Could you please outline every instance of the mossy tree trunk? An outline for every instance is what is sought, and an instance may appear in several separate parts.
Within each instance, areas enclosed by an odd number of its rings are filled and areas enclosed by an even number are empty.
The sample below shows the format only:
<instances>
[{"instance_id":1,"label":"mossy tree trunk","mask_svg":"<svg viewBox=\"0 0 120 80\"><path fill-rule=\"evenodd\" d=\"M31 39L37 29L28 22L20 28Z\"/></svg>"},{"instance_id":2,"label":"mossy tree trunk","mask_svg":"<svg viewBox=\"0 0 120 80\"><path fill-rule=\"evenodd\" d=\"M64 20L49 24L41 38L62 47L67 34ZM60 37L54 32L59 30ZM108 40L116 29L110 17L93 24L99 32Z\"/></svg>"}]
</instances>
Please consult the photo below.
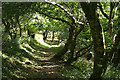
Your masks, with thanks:
<instances>
[{"instance_id":1,"label":"mossy tree trunk","mask_svg":"<svg viewBox=\"0 0 120 80\"><path fill-rule=\"evenodd\" d=\"M47 28L43 33L43 40L46 40L47 38L48 32Z\"/></svg>"},{"instance_id":2,"label":"mossy tree trunk","mask_svg":"<svg viewBox=\"0 0 120 80\"><path fill-rule=\"evenodd\" d=\"M65 44L64 48L63 48L52 58L58 59L56 60L60 60L64 54L68 51L70 44L72 41L74 35L73 34L73 29L70 28L69 31L70 32L69 37L67 40L67 42Z\"/></svg>"},{"instance_id":3,"label":"mossy tree trunk","mask_svg":"<svg viewBox=\"0 0 120 80\"><path fill-rule=\"evenodd\" d=\"M69 53L70 56L67 61L67 64L71 64L73 62L74 58L74 50L76 46L76 39L74 39L69 42L71 42L70 47L70 55Z\"/></svg>"},{"instance_id":4,"label":"mossy tree trunk","mask_svg":"<svg viewBox=\"0 0 120 80\"><path fill-rule=\"evenodd\" d=\"M107 61L104 61L103 57L104 59L104 49L103 40L102 33L102 29L98 16L96 11L97 9L97 3L95 2L93 3L81 3L81 4L83 11L84 11L89 23L92 36L94 44L94 65L93 72L90 78L90 80L99 79L99 80L102 79L103 75L105 71L103 70L106 70L106 67L103 66L106 66Z\"/></svg>"},{"instance_id":5,"label":"mossy tree trunk","mask_svg":"<svg viewBox=\"0 0 120 80\"><path fill-rule=\"evenodd\" d=\"M7 20L7 23L3 18L2 21L5 27L5 32L7 32L10 36L12 40L12 33L10 31L10 24Z\"/></svg>"},{"instance_id":6,"label":"mossy tree trunk","mask_svg":"<svg viewBox=\"0 0 120 80\"><path fill-rule=\"evenodd\" d=\"M22 30L19 19L19 15L16 19L19 27L20 32L19 33L21 34L19 34L21 38L22 34Z\"/></svg>"},{"instance_id":7,"label":"mossy tree trunk","mask_svg":"<svg viewBox=\"0 0 120 80\"><path fill-rule=\"evenodd\" d=\"M32 35L31 34L30 30L28 28L27 31L28 36Z\"/></svg>"},{"instance_id":8,"label":"mossy tree trunk","mask_svg":"<svg viewBox=\"0 0 120 80\"><path fill-rule=\"evenodd\" d=\"M54 29L52 32L52 43L54 41L55 33Z\"/></svg>"},{"instance_id":9,"label":"mossy tree trunk","mask_svg":"<svg viewBox=\"0 0 120 80\"><path fill-rule=\"evenodd\" d=\"M61 56L64 56L66 52L70 49L70 54L69 52L70 57L68 58L67 63L70 64L73 62L74 58L73 55L74 57L74 50L76 46L76 40L78 35L84 28L84 26L81 26L80 29L79 29L75 31L75 25L69 28L69 38L68 38L66 43L65 44L64 48L59 51L53 58L55 58L59 60L63 57Z\"/></svg>"},{"instance_id":10,"label":"mossy tree trunk","mask_svg":"<svg viewBox=\"0 0 120 80\"><path fill-rule=\"evenodd\" d=\"M76 47L76 40L79 33L80 35L80 33L84 28L84 26L80 26L82 27L78 30L76 32L75 30L72 32L75 32L71 34L73 34L73 37L71 41L70 42L70 56L67 61L67 64L71 64L75 59L74 60L75 51L74 51Z\"/></svg>"},{"instance_id":11,"label":"mossy tree trunk","mask_svg":"<svg viewBox=\"0 0 120 80\"><path fill-rule=\"evenodd\" d=\"M72 28L71 28L70 32L69 30L71 38L69 42L71 42L69 44L71 45L69 47L70 51L69 55L70 55L67 61L68 65L69 64L73 61L74 51L76 44L76 38L74 38L75 32L74 34L75 31L74 30L76 29Z\"/></svg>"}]
</instances>

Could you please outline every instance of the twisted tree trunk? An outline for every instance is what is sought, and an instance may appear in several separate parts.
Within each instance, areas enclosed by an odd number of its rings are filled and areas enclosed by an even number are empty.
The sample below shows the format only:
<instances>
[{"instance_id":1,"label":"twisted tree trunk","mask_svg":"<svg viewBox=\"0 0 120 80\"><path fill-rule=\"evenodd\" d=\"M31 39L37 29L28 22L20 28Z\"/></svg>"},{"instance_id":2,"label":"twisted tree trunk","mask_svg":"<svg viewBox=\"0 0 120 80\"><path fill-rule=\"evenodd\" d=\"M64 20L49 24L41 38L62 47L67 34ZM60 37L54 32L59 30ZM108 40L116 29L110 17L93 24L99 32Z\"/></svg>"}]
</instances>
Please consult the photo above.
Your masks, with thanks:
<instances>
[{"instance_id":1,"label":"twisted tree trunk","mask_svg":"<svg viewBox=\"0 0 120 80\"><path fill-rule=\"evenodd\" d=\"M68 51L70 44L72 41L74 35L73 34L73 30L71 29L69 29L70 35L69 33L69 38L68 38L66 43L65 44L64 48L63 48L52 58L55 59L60 60L64 54Z\"/></svg>"},{"instance_id":2,"label":"twisted tree trunk","mask_svg":"<svg viewBox=\"0 0 120 80\"><path fill-rule=\"evenodd\" d=\"M103 41L102 32L102 28L100 24L99 18L98 18L96 10L97 10L97 3L81 3L82 8L85 13L86 16L88 20L90 27L93 40L94 44L94 65L93 72L90 78L90 80L93 80L100 79L98 80L102 79L103 75L105 68L104 70L103 66L107 66L102 62L104 62L103 57L104 59L104 48Z\"/></svg>"}]
</instances>

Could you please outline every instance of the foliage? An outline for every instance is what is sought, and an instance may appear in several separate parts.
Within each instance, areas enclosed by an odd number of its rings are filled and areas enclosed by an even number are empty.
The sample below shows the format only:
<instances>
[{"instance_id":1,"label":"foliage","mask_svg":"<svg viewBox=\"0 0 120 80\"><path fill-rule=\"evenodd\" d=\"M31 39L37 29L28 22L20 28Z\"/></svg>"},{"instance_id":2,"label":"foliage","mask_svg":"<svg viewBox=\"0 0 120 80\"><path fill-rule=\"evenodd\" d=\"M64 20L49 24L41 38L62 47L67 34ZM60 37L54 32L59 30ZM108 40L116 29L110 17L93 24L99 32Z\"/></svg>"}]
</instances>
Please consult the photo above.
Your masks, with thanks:
<instances>
[{"instance_id":1,"label":"foliage","mask_svg":"<svg viewBox=\"0 0 120 80\"><path fill-rule=\"evenodd\" d=\"M38 66L39 58L39 57L43 57L46 56L41 53L44 52L51 51L55 54L49 54L52 56L58 54L56 53L62 54L62 52L66 52L64 53L62 58L65 60L63 62L68 61L71 56L73 53L73 59L77 55L77 51L84 49L80 52L78 54L79 55L84 53L84 55L80 57L75 61L72 62L70 66L65 66L61 65L60 67L63 67L63 74L61 73L63 77L75 79L84 78L90 78L91 74L94 73L93 67L93 62L97 63L101 61L101 54L103 54L102 56L106 55L105 58L107 58L102 62L107 62L105 67L107 67L106 74L105 72L104 78L120 78L119 75L119 65L115 68L113 68L113 65L108 63L112 63L111 62L114 57L116 49L120 48L119 29L120 31L120 6L116 7L118 3L107 3L109 2L101 3L90 3L68 2L57 2L57 3L47 1L49 2L33 2L35 3L27 2L28 3L20 2L21 3L13 2L3 2L2 5L2 20L3 24L2 25L2 35L3 39L2 43L3 51L3 64L3 77L6 78L16 77L19 78L25 78L30 76L34 77L36 75L31 75L35 72L29 73L33 69L35 69L34 64ZM57 45L60 43L67 45L67 52L61 50L65 50L66 46L54 47L49 48L37 42L34 37L31 36L34 34L43 34L47 29L47 39L48 40L44 41L50 45ZM94 54L93 55L94 60L86 61L85 55L90 53ZM93 45L87 48L85 47L92 43L93 41ZM111 41L113 36L114 46ZM94 25L96 23L95 22L100 24L98 26ZM54 39L53 41L51 40L54 35ZM24 67L28 65L30 64L30 66L28 67ZM92 9L97 9L94 11L90 9ZM81 4L85 4L86 5L81 5ZM92 13L92 12L96 14L92 14ZM94 68L96 68L95 64ZM94 52L99 51L96 53ZM108 58L108 61L106 60ZM28 64L25 63L28 62ZM85 8L83 9L84 6ZM81 30L80 32L78 31ZM103 48L103 53L102 51Z\"/></svg>"},{"instance_id":2,"label":"foliage","mask_svg":"<svg viewBox=\"0 0 120 80\"><path fill-rule=\"evenodd\" d=\"M72 63L72 66L69 66L63 67L63 71L65 71L65 74L62 76L66 76L67 78L74 79L83 79L87 78L87 80L90 76L92 72L92 67L93 69L92 63L88 62L85 61L83 57L81 60L81 58L76 62Z\"/></svg>"},{"instance_id":3,"label":"foliage","mask_svg":"<svg viewBox=\"0 0 120 80\"><path fill-rule=\"evenodd\" d=\"M36 57L34 56L42 57L43 55L38 53L37 51L44 51L44 48L48 48L46 47L42 45L41 45L37 42L31 38L29 41L27 36L27 38L25 37L21 37L23 38L14 39L16 40L11 40L10 42L6 42L3 44L1 45L3 46L2 51L3 53L2 54L3 60L2 58L3 64L1 65L3 65L2 69L3 71L2 76L3 74L3 78L28 78L28 76L32 75L33 71L32 71L34 67L34 65L37 65L40 60L36 60ZM28 63L30 64L27 64Z\"/></svg>"}]
</instances>

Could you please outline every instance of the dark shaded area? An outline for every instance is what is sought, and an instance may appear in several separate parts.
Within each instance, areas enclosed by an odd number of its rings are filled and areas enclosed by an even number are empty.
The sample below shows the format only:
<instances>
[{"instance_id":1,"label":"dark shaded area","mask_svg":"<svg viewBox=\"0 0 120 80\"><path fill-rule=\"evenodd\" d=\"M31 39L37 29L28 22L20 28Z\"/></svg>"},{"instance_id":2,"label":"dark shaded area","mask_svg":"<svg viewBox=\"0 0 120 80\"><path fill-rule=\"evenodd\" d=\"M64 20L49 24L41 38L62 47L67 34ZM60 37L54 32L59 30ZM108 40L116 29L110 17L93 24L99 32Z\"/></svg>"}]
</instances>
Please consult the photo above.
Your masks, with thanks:
<instances>
[{"instance_id":1,"label":"dark shaded area","mask_svg":"<svg viewBox=\"0 0 120 80\"><path fill-rule=\"evenodd\" d=\"M59 41L55 40L46 40L45 42L49 44L50 45L59 45Z\"/></svg>"},{"instance_id":2,"label":"dark shaded area","mask_svg":"<svg viewBox=\"0 0 120 80\"><path fill-rule=\"evenodd\" d=\"M64 63L62 62L57 62L50 60L50 56L53 54L53 50L46 47L40 44L35 40L31 38L31 39L29 42L28 40L25 42L23 43L28 43L29 47L24 45L25 44L20 44L24 42L19 42L19 39L12 40L7 42L4 42L2 52L3 52L3 56L2 61L3 61L2 66L3 64L2 71L3 72L2 75L3 75L2 78L5 79L9 79L16 80L17 78L22 79L27 79L31 78L31 80L33 79L33 80L37 78L38 79L43 79L52 78L50 79L55 78L55 79L58 78L65 78L63 77L62 77L62 73L61 69L62 70L60 66L58 65L64 65ZM22 49L20 46L20 45L23 47ZM43 61L42 59L43 57ZM25 60L26 59L28 60Z\"/></svg>"}]
</instances>

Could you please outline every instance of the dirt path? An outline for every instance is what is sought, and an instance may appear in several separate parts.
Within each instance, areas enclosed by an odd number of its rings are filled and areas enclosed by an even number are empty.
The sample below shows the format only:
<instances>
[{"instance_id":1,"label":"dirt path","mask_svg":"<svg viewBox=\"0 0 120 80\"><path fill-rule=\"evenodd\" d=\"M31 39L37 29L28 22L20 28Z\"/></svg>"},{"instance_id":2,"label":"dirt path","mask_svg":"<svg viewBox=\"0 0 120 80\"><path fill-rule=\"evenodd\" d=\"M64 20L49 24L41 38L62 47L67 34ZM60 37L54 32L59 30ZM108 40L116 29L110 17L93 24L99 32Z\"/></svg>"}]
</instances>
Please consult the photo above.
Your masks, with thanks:
<instances>
[{"instance_id":1,"label":"dirt path","mask_svg":"<svg viewBox=\"0 0 120 80\"><path fill-rule=\"evenodd\" d=\"M22 79L25 80L44 80L42 79L46 80L49 80L50 77L50 79L52 78L56 78L54 79L61 78L59 79L63 78L62 74L63 74L62 66L60 65L65 65L61 62L55 61L56 60L51 60L52 56L53 56L54 52L51 48L46 47L42 45L35 40L33 38L33 40L31 39L30 41L22 44L17 47L16 46L12 46L13 51L12 49L11 55L10 53L11 49L7 51L10 54L6 54L4 50L3 61L6 63L3 63L3 78L8 78L10 80L16 80L16 78Z\"/></svg>"},{"instance_id":2,"label":"dirt path","mask_svg":"<svg viewBox=\"0 0 120 80\"><path fill-rule=\"evenodd\" d=\"M47 49L43 52L40 52L38 53L43 55L44 56L37 58L36 59L37 64L36 65L34 64L27 66L27 68L32 67L30 66L34 67L29 70L30 72L28 76L28 78L32 78L33 79L37 78L38 80L38 78L41 79L47 79L48 80L52 78L52 79L55 78L53 79L64 78L62 76L63 72L62 74L62 69L61 65L65 65L61 62L51 60L52 57L50 56L54 53L53 52L51 49Z\"/></svg>"},{"instance_id":3,"label":"dirt path","mask_svg":"<svg viewBox=\"0 0 120 80\"><path fill-rule=\"evenodd\" d=\"M61 70L62 70L60 66L61 65L63 65L63 63L53 61L49 60L53 57L50 56L54 53L49 49L48 48L45 52L41 52L44 56L39 58L39 60L38 65L35 65L35 71L37 71L33 73L33 76L36 78L61 78L62 77L62 73Z\"/></svg>"},{"instance_id":4,"label":"dirt path","mask_svg":"<svg viewBox=\"0 0 120 80\"><path fill-rule=\"evenodd\" d=\"M49 48L41 48L37 49L33 48L35 49L34 52L31 53L34 53L35 63L32 64L27 66L27 68L31 68L32 70L29 70L30 72L29 76L27 77L38 78L42 79L47 78L61 78L63 73L62 74L62 69L61 65L65 65L64 64L63 62L60 62L52 60L51 59L54 53L51 49L51 47ZM41 43L39 44L44 43L43 46L45 44L46 47L46 43L39 39L42 39L40 35L37 34L36 38L35 38L37 42ZM32 68L31 67L32 65Z\"/></svg>"}]
</instances>

